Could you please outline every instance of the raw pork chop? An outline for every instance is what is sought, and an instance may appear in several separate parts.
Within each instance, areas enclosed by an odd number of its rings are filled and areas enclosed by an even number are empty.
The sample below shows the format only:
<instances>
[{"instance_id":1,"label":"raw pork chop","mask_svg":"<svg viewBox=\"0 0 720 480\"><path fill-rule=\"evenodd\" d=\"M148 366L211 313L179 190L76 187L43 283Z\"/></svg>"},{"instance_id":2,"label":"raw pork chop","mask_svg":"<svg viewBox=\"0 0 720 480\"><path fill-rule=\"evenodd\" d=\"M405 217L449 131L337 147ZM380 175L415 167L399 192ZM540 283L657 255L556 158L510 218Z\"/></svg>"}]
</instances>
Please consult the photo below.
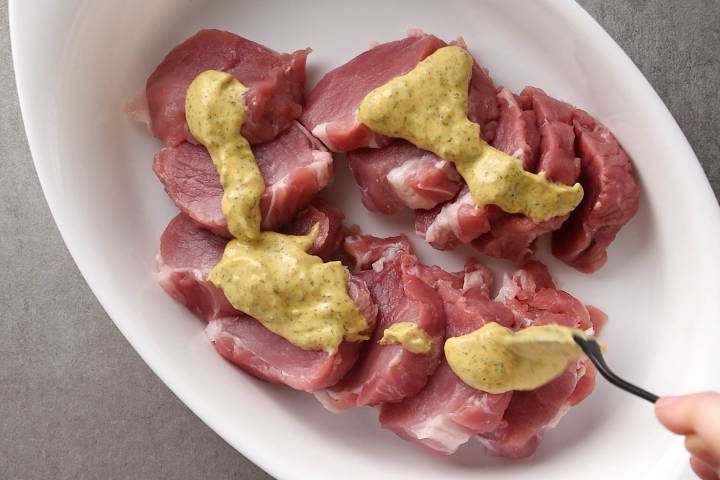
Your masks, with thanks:
<instances>
[{"instance_id":1,"label":"raw pork chop","mask_svg":"<svg viewBox=\"0 0 720 480\"><path fill-rule=\"evenodd\" d=\"M331 354L300 349L281 337L269 331L257 320L234 309L221 291L207 280L207 273L221 258L227 240L199 227L180 213L170 223L161 237L161 245L157 263L159 282L169 295L208 322L207 333L221 355L242 369L257 377L271 382L284 384L296 389L312 391L331 386L344 376L356 361L363 342L343 342L336 353ZM349 284L349 293L368 321L370 334L374 326L377 310L363 281L353 275ZM326 246L319 245L320 250Z\"/></svg>"},{"instance_id":2,"label":"raw pork chop","mask_svg":"<svg viewBox=\"0 0 720 480\"><path fill-rule=\"evenodd\" d=\"M418 394L399 403L382 405L380 420L383 427L391 430L402 438L418 444L438 454L450 455L474 435L491 432L503 425L503 414L509 403L512 393L490 394L470 387L457 377L444 359L423 390ZM434 274L437 281L437 288L443 299L447 321L446 334L448 338L469 333L492 321L511 327L514 320L512 312L502 304L494 302L488 297L492 276L481 264L470 262L464 275L449 274L436 267Z\"/></svg>"},{"instance_id":3,"label":"raw pork chop","mask_svg":"<svg viewBox=\"0 0 720 480\"><path fill-rule=\"evenodd\" d=\"M430 275L430 269L419 263L404 237L382 239L370 236L359 235L346 238L345 248L360 270L356 269L355 274L367 284L373 299L379 308L377 326L373 336L367 344L358 363L336 386L315 395L330 411L338 411L361 405L376 405L387 402L397 402L420 391L439 364L445 332L445 318L442 303L434 288L423 280L424 276ZM417 324L432 338L433 344L431 352L427 354L411 353L398 344L381 345L377 342L383 337L385 329L398 322L409 322Z\"/></svg>"},{"instance_id":4,"label":"raw pork chop","mask_svg":"<svg viewBox=\"0 0 720 480\"><path fill-rule=\"evenodd\" d=\"M430 152L419 149L410 143L403 140L395 140L389 145L380 149L363 148L348 153L347 157L348 165L361 191L363 205L371 211L386 214L395 213L406 207L413 209L430 209L441 203L454 198L461 186L461 178L452 163L443 160Z\"/></svg>"},{"instance_id":5,"label":"raw pork chop","mask_svg":"<svg viewBox=\"0 0 720 480\"><path fill-rule=\"evenodd\" d=\"M632 166L629 157L609 130L584 112L577 110L574 117L574 122L579 154L582 161L582 172L580 180L585 192L582 202L559 231L553 235L553 255L582 272L591 273L602 267L607 262L607 248L619 231L637 212L639 205L639 189L633 177Z\"/></svg>"},{"instance_id":6,"label":"raw pork chop","mask_svg":"<svg viewBox=\"0 0 720 480\"><path fill-rule=\"evenodd\" d=\"M260 203L263 218L262 227L266 230L275 230L287 223L297 212L308 204L315 194L329 184L333 174L333 159L331 154L298 123L294 122L291 127L274 140L252 147L266 186ZM167 192L178 208L200 225L219 235L229 236L226 221L220 208L223 191L216 169L206 149L202 146L185 142L173 147L165 147L156 154L153 165L154 171L164 185Z\"/></svg>"},{"instance_id":7,"label":"raw pork chop","mask_svg":"<svg viewBox=\"0 0 720 480\"><path fill-rule=\"evenodd\" d=\"M173 49L158 66L146 82L146 92L152 133L168 147L176 146L185 141L193 141L185 119L185 97L188 86L199 73L212 69L228 72L250 89L244 99L248 110L248 117L242 128L243 135L252 143L259 143L271 140L288 127L302 112L302 104L305 79L305 64L309 49L296 51L292 54L278 53L261 45L231 33L218 30L202 30Z\"/></svg>"},{"instance_id":8,"label":"raw pork chop","mask_svg":"<svg viewBox=\"0 0 720 480\"><path fill-rule=\"evenodd\" d=\"M309 253L320 257L325 261L331 261L339 249L344 237L343 224L344 214L339 209L320 198L316 198L304 209L299 212L293 220L282 229L283 233L294 235L303 235L310 231L314 225L318 225L318 234Z\"/></svg>"},{"instance_id":9,"label":"raw pork chop","mask_svg":"<svg viewBox=\"0 0 720 480\"><path fill-rule=\"evenodd\" d=\"M502 456L515 458L529 456L535 451L546 429L554 427L568 410L588 396L594 388L595 370L589 360L585 358L572 363L561 376L535 390L529 391L515 391L503 418L503 423L497 430L481 435L481 443L492 452ZM515 326L520 328L554 323L584 330L591 334L597 334L605 319L604 313L593 307L587 307L566 292L557 289L546 267L538 262L531 261L505 278L497 299L507 305L515 317Z\"/></svg>"},{"instance_id":10,"label":"raw pork chop","mask_svg":"<svg viewBox=\"0 0 720 480\"><path fill-rule=\"evenodd\" d=\"M447 46L445 42L434 36L416 30L409 32L408 37L401 40L380 44L364 52L345 64L327 73L308 95L301 121L311 132L333 151L344 152L363 147L380 147L387 144L388 138L374 133L356 120L356 113L363 99L370 91L411 70L422 60L439 48ZM486 72L476 64L473 69L469 95L469 117L483 126L483 136L489 140L493 137L498 113L493 84ZM466 47L460 39L456 44Z\"/></svg>"},{"instance_id":11,"label":"raw pork chop","mask_svg":"<svg viewBox=\"0 0 720 480\"><path fill-rule=\"evenodd\" d=\"M574 153L574 133L571 125L558 121L556 112L561 112L564 107L571 107L548 96L538 89L526 88L521 96L515 96L506 88L500 88L497 95L500 112L500 118L493 146L521 160L526 169L545 173L550 180L572 185L577 179L580 164ZM488 255L523 262L535 252L535 238L545 233L558 229L568 216L559 216L543 222L536 222L523 215L506 213L494 205L477 208L467 189L463 189L455 200L428 212L416 212L416 231L425 237L432 246L439 249L451 249L462 243L472 243L473 247Z\"/></svg>"}]
</instances>

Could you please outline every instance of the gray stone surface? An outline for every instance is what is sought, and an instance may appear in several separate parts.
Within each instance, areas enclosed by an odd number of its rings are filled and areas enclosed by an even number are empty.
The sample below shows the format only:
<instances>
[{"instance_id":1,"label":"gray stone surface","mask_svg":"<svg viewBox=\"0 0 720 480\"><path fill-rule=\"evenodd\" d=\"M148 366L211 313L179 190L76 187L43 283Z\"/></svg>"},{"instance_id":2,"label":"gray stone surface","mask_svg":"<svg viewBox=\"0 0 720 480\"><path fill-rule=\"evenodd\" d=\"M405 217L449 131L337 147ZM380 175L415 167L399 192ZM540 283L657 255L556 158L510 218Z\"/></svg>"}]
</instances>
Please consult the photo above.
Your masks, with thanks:
<instances>
[{"instance_id":1,"label":"gray stone surface","mask_svg":"<svg viewBox=\"0 0 720 480\"><path fill-rule=\"evenodd\" d=\"M7 0L2 0L0 16L0 153L3 171L0 177L0 371L0 479L143 479L166 478L181 479L270 478L220 439L196 417L151 373L110 321L79 274L56 229L35 176L19 113L11 61L7 21ZM720 190L720 94L720 34L716 24L720 17L720 2L713 0L659 1L645 0L583 0L579 3L589 10L631 56L658 91L688 137L711 180L716 196Z\"/></svg>"}]
</instances>

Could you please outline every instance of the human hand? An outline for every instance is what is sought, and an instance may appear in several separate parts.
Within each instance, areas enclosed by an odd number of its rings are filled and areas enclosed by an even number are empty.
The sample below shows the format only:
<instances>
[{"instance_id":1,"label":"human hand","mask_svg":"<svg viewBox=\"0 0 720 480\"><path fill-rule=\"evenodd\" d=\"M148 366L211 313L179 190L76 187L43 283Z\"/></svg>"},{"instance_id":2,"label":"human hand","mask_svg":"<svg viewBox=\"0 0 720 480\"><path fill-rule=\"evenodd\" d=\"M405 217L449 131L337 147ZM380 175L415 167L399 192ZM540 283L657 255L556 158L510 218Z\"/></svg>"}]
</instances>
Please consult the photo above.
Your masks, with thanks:
<instances>
[{"instance_id":1,"label":"human hand","mask_svg":"<svg viewBox=\"0 0 720 480\"><path fill-rule=\"evenodd\" d=\"M691 455L690 463L693 470L702 480L720 480L720 393L712 392L703 392L687 395L660 398L655 405L655 413L660 423L674 433L685 436L685 446Z\"/></svg>"}]
</instances>

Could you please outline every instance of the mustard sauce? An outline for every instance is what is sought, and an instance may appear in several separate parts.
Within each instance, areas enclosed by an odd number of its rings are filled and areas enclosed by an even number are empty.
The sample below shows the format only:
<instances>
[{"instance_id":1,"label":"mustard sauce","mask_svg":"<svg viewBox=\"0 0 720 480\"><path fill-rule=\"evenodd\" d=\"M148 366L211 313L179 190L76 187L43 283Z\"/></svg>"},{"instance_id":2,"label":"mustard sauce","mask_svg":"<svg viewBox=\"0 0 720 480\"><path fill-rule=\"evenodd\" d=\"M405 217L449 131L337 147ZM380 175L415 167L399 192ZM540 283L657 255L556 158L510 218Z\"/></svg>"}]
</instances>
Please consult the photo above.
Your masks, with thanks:
<instances>
[{"instance_id":1,"label":"mustard sauce","mask_svg":"<svg viewBox=\"0 0 720 480\"><path fill-rule=\"evenodd\" d=\"M520 160L490 146L480 137L480 126L467 118L468 92L473 62L472 58L462 47L448 46L439 49L422 61L410 72L394 79L370 92L359 106L358 120L374 131L387 136L402 138L455 164L461 176L465 179L475 203L479 206L493 204L510 213L521 213L537 221L543 221L559 215L564 215L576 208L582 199L583 191L579 182L572 186L549 182L544 175L525 171Z\"/></svg>"},{"instance_id":2,"label":"mustard sauce","mask_svg":"<svg viewBox=\"0 0 720 480\"><path fill-rule=\"evenodd\" d=\"M307 253L317 234L317 226L306 236L295 236L260 231L259 199L264 191L264 183L249 144L240 132L247 115L243 95L248 89L226 72L207 71L198 75L189 87L186 97L186 116L191 132L196 140L206 146L220 176L224 191L222 209L230 231L236 238L227 244L221 261L210 271L209 280L221 289L234 307L254 317L270 330L302 349L335 352L343 340L363 340L368 327L366 320L348 294L348 272L339 261L324 263L320 258Z\"/></svg>"},{"instance_id":3,"label":"mustard sauce","mask_svg":"<svg viewBox=\"0 0 720 480\"><path fill-rule=\"evenodd\" d=\"M378 343L383 344L400 344L406 350L412 353L421 354L428 354L432 349L432 338L421 328L417 324L410 322L398 322L385 329L383 336Z\"/></svg>"},{"instance_id":4,"label":"mustard sauce","mask_svg":"<svg viewBox=\"0 0 720 480\"><path fill-rule=\"evenodd\" d=\"M243 95L248 91L246 87L232 76L224 72L210 70L201 73L195 78L187 90L185 106L187 122L194 137L208 149L223 186L222 211L227 221L229 233L238 238L257 239L260 233L261 215L259 201L265 189L264 182L248 141L241 134L241 128L247 116Z\"/></svg>"},{"instance_id":5,"label":"mustard sauce","mask_svg":"<svg viewBox=\"0 0 720 480\"><path fill-rule=\"evenodd\" d=\"M532 326L516 332L491 321L479 329L465 335L447 339L444 346L445 356L451 369L465 383L474 388L491 393L501 393L513 390L532 390L545 384L561 375L570 362L584 356L583 352L573 339L573 335L589 336L580 330L557 325Z\"/></svg>"}]
</instances>

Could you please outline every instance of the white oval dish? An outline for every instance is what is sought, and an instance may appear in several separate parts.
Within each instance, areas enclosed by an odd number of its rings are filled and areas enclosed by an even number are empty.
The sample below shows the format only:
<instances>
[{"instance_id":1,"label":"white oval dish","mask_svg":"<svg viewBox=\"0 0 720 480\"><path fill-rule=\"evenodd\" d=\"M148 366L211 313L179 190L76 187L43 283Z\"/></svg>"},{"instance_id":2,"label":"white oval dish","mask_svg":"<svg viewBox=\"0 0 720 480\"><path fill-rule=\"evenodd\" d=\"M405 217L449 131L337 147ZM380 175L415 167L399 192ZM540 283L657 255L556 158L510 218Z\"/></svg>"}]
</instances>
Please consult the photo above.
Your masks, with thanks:
<instances>
[{"instance_id":1,"label":"white oval dish","mask_svg":"<svg viewBox=\"0 0 720 480\"><path fill-rule=\"evenodd\" d=\"M203 420L234 447L270 473L282 479L366 478L461 479L490 475L494 478L633 478L666 479L690 478L681 440L664 432L655 422L650 405L612 388L601 379L594 395L567 415L532 458L516 462L487 456L476 443L445 459L428 455L378 427L373 410L364 409L340 415L328 414L311 396L257 382L220 359L204 336L201 323L163 293L151 276L160 234L175 211L149 167L158 143L125 117L122 106L143 88L146 77L171 47L201 28L214 27L230 30L284 52L310 46L309 83L314 83L324 71L350 59L373 42L400 38L408 28L419 27L449 40L462 35L479 61L490 70L495 82L517 90L529 83L590 111L612 129L634 159L643 190L641 211L612 244L608 266L592 276L582 275L542 253L562 287L587 302L602 307L611 317L603 338L611 346L607 361L621 374L660 394L720 388L718 348L720 293L720 210L696 157L663 103L626 55L588 14L572 1L458 1L454 2L368 1L352 4L327 0L312 2L223 0L212 2L141 1L107 2L37 0L33 2L10 1L10 18L14 63L26 131L43 191L67 246L91 288L115 323L156 374ZM348 173L338 164L338 178L328 194L365 232L381 235L413 232L408 217L383 218L364 211ZM454 268L462 263L463 255L436 252L415 239L422 260ZM492 267L507 268L502 262L491 261Z\"/></svg>"}]
</instances>

